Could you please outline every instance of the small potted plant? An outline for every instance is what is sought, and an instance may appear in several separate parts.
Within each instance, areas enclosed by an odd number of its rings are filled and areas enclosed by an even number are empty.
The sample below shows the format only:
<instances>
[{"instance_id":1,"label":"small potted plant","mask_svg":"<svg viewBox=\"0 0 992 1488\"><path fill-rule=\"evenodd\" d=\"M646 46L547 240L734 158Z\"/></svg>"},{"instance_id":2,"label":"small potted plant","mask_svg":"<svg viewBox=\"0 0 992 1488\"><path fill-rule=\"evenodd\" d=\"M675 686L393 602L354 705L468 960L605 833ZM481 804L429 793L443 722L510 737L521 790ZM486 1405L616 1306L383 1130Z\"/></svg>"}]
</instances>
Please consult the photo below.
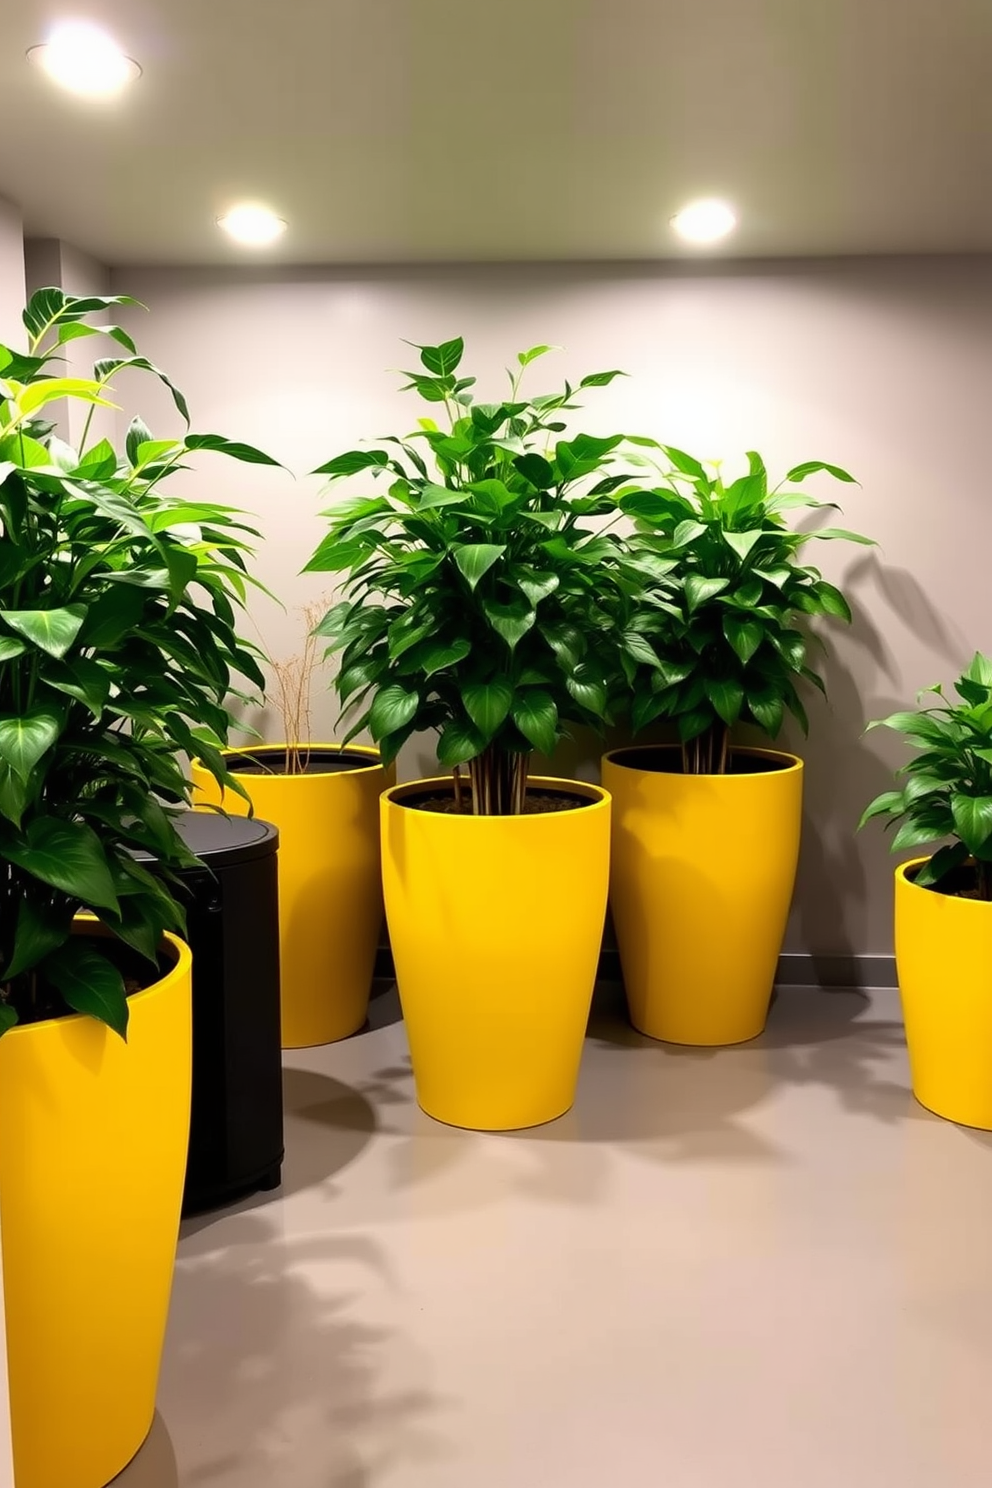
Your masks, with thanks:
<instances>
[{"instance_id":1,"label":"small potted plant","mask_svg":"<svg viewBox=\"0 0 992 1488\"><path fill-rule=\"evenodd\" d=\"M765 464L752 452L747 473L726 483L719 468L666 445L664 478L654 489L620 494L619 504L636 528L628 543L629 570L640 584L623 630L624 676L635 731L662 719L677 729L678 744L617 749L604 758L603 782L614 798L611 905L632 1021L645 1034L675 1043L718 1046L753 1039L764 1027L793 889L800 839L803 762L788 752L735 745L732 733L738 724L754 725L774 740L788 714L808 726L799 684L824 685L808 660L811 639L803 623L811 616L851 617L844 595L801 559L801 551L812 538L867 541L842 530L799 533L787 526L786 513L825 505L796 487L809 476L823 471L846 483L853 478L836 467L813 461L791 469L781 486L769 491Z\"/></svg>"},{"instance_id":2,"label":"small potted plant","mask_svg":"<svg viewBox=\"0 0 992 1488\"><path fill-rule=\"evenodd\" d=\"M240 459L275 464L258 451L211 434L159 441L136 419L120 455L105 439L76 451L52 436L43 416L57 398L104 404L114 375L127 366L153 370L121 328L95 327L86 318L121 300L74 298L47 288L34 295L23 317L31 340L27 353L0 346L0 1115L0 1214L13 1445L17 1488L97 1488L116 1476L138 1449L152 1422L182 1199L190 1109L190 954L179 938L184 919L167 886L135 861L135 850L151 851L167 871L192 863L171 817L189 798L179 754L198 752L222 780L226 770L211 741L227 734L226 698L236 678L262 683L254 657L235 632L235 608L251 532L229 508L165 494L161 483L196 450L219 450ZM72 338L110 334L130 355L97 363L92 380L58 376L57 349Z\"/></svg>"},{"instance_id":3,"label":"small potted plant","mask_svg":"<svg viewBox=\"0 0 992 1488\"><path fill-rule=\"evenodd\" d=\"M900 864L895 871L895 951L914 1093L921 1104L938 1115L964 1125L992 1131L992 660L979 653L955 684L957 701L946 698L940 685L929 690L936 702L915 711L898 712L868 727L884 726L900 733L918 753L899 771L898 788L881 794L867 809L861 823L884 817L886 827L896 827L893 851L938 847L931 855Z\"/></svg>"},{"instance_id":4,"label":"small potted plant","mask_svg":"<svg viewBox=\"0 0 992 1488\"><path fill-rule=\"evenodd\" d=\"M276 701L282 717L284 742L246 746L228 753L225 763L242 792L223 795L212 772L194 763L195 801L202 810L220 805L236 814L250 810L278 827L280 834L279 894L282 1044L285 1049L324 1044L352 1035L365 1024L383 915L379 845L378 802L381 791L395 780L395 771L382 765L376 748L356 744L312 743L310 722L313 685L323 649L313 630L327 607L316 602L303 609L304 647L295 657L271 663Z\"/></svg>"},{"instance_id":5,"label":"small potted plant","mask_svg":"<svg viewBox=\"0 0 992 1488\"><path fill-rule=\"evenodd\" d=\"M414 435L338 456L321 469L334 479L362 473L379 477L382 488L339 503L309 569L343 575L344 596L318 628L339 655L338 696L357 716L352 733L368 727L388 764L413 732L436 730L438 763L452 774L393 787L382 798L382 854L386 913L420 1105L430 1114L453 1125L493 1130L530 1126L559 1117L572 1103L600 946L607 896L609 801L604 790L577 782L528 777L532 752L550 755L569 724L603 723L619 602L619 545L612 533L597 534L589 524L615 511L610 493L625 480L612 464L622 437L566 436L565 414L574 407L574 388L526 399L520 391L521 374L547 347L520 353L507 398L491 403L474 402L460 339L420 348L421 369L408 375L410 387L447 416L443 426L425 416ZM585 377L578 387L603 386L618 373Z\"/></svg>"}]
</instances>

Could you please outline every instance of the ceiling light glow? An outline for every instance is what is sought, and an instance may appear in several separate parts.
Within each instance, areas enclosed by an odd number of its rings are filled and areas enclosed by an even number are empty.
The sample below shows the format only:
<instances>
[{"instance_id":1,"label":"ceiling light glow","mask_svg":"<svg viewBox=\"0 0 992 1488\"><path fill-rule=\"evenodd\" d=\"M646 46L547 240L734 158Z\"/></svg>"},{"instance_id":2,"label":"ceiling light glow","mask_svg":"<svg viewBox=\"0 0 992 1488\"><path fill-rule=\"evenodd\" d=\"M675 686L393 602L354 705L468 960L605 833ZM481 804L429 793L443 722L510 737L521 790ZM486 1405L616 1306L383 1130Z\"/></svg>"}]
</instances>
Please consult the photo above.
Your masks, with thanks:
<instances>
[{"instance_id":1,"label":"ceiling light glow","mask_svg":"<svg viewBox=\"0 0 992 1488\"><path fill-rule=\"evenodd\" d=\"M714 199L705 199L691 203L670 219L674 230L686 241L698 244L714 243L728 234L737 226L737 218L732 208L725 202Z\"/></svg>"},{"instance_id":2,"label":"ceiling light glow","mask_svg":"<svg viewBox=\"0 0 992 1488\"><path fill-rule=\"evenodd\" d=\"M218 225L236 241L247 246L264 246L276 240L286 231L287 225L286 221L264 206L246 203L234 207L223 216L217 219Z\"/></svg>"},{"instance_id":3,"label":"ceiling light glow","mask_svg":"<svg viewBox=\"0 0 992 1488\"><path fill-rule=\"evenodd\" d=\"M79 95L95 98L115 96L130 82L140 76L141 69L137 62L127 56L107 33L87 22L66 22L54 27L47 41L28 50L27 58L58 85Z\"/></svg>"}]
</instances>

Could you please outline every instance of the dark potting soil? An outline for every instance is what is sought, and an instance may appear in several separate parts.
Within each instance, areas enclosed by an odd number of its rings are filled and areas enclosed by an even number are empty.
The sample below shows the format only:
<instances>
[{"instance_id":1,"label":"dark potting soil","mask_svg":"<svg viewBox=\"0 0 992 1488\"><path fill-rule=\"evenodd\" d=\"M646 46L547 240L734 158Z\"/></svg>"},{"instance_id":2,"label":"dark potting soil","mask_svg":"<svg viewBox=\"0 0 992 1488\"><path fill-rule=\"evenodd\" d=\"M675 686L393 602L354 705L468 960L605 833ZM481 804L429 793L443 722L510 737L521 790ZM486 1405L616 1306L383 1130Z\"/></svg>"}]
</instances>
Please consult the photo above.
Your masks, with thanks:
<instances>
[{"instance_id":1,"label":"dark potting soil","mask_svg":"<svg viewBox=\"0 0 992 1488\"><path fill-rule=\"evenodd\" d=\"M354 751L323 751L316 749L310 751L303 769L293 773L315 775L340 773L373 766L376 762L373 757ZM288 775L286 750L271 750L256 755L249 751L228 756L226 762L229 770L240 775Z\"/></svg>"},{"instance_id":2,"label":"dark potting soil","mask_svg":"<svg viewBox=\"0 0 992 1488\"><path fill-rule=\"evenodd\" d=\"M978 889L977 875L974 867L966 863L949 874L944 876L938 885L919 885L936 894L969 899L979 902L990 902L981 898ZM915 881L919 867L906 875L910 881Z\"/></svg>"},{"instance_id":3,"label":"dark potting soil","mask_svg":"<svg viewBox=\"0 0 992 1488\"><path fill-rule=\"evenodd\" d=\"M173 965L172 957L160 954L155 966L131 947L114 938L94 935L86 937L121 972L124 983L126 995L130 997L146 989L164 977ZM25 1009L23 998L19 999L18 1010L20 1017L19 1026L72 1015L74 1011L67 1005L59 991L46 982L42 975L39 979L33 1006Z\"/></svg>"},{"instance_id":4,"label":"dark potting soil","mask_svg":"<svg viewBox=\"0 0 992 1488\"><path fill-rule=\"evenodd\" d=\"M684 773L681 748L665 746L656 747L628 748L614 754L612 762L616 765L649 773ZM774 773L789 767L790 762L775 757L769 758L760 754L733 750L730 755L729 767L726 773L732 775Z\"/></svg>"},{"instance_id":5,"label":"dark potting soil","mask_svg":"<svg viewBox=\"0 0 992 1488\"><path fill-rule=\"evenodd\" d=\"M590 798L566 792L528 791L525 800L523 815L550 814L575 810L595 804ZM460 813L453 793L407 796L397 803L412 809L442 814L472 816L470 789L466 786L463 791L463 809Z\"/></svg>"}]
</instances>

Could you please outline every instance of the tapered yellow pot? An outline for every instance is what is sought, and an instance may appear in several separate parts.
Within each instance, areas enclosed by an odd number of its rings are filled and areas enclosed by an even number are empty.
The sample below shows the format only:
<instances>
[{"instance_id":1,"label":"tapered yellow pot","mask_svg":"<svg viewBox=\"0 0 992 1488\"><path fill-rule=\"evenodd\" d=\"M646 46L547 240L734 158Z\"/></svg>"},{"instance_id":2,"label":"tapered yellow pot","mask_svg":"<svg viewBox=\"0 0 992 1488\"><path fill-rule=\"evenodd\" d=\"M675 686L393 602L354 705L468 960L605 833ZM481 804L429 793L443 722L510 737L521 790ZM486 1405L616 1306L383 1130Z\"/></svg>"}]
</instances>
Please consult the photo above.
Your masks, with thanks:
<instances>
[{"instance_id":1,"label":"tapered yellow pot","mask_svg":"<svg viewBox=\"0 0 992 1488\"><path fill-rule=\"evenodd\" d=\"M184 944L168 938L176 962L164 978L131 998L128 1043L90 1017L72 1016L15 1028L0 1038L0 1222L16 1488L104 1488L138 1451L152 1424L179 1226L189 1129L191 1073L191 956Z\"/></svg>"},{"instance_id":2,"label":"tapered yellow pot","mask_svg":"<svg viewBox=\"0 0 992 1488\"><path fill-rule=\"evenodd\" d=\"M603 758L603 783L614 799L610 901L633 1026L650 1037L680 1044L711 1046L739 1043L756 1037L764 1029L794 886L801 830L803 763L794 756L766 750L734 750L732 774L682 775L679 749L634 747L613 751Z\"/></svg>"},{"instance_id":3,"label":"tapered yellow pot","mask_svg":"<svg viewBox=\"0 0 992 1488\"><path fill-rule=\"evenodd\" d=\"M950 1121L992 1131L992 903L967 899L919 887L911 877L926 859L921 859L895 869L895 951L914 1095L923 1106Z\"/></svg>"},{"instance_id":4,"label":"tapered yellow pot","mask_svg":"<svg viewBox=\"0 0 992 1488\"><path fill-rule=\"evenodd\" d=\"M600 950L608 890L610 801L604 790L577 782L533 779L530 786L574 795L577 809L510 817L475 817L422 811L408 803L427 792L450 793L451 777L394 787L383 796L381 806L383 875L387 921L419 1102L428 1115L454 1126L493 1131L535 1126L561 1116L573 1103Z\"/></svg>"},{"instance_id":5,"label":"tapered yellow pot","mask_svg":"<svg viewBox=\"0 0 992 1488\"><path fill-rule=\"evenodd\" d=\"M339 1040L356 1032L365 1023L383 915L379 852L378 797L396 775L381 765L377 749L349 744L345 753L356 756L356 767L332 772L295 775L274 772L284 764L285 745L271 745L238 752L243 757L273 762L273 774L231 770L251 798L255 815L279 828L279 890L282 1047L305 1047ZM194 805L220 804L221 794L213 777L197 763L193 765ZM247 814L248 806L240 796L228 791L222 805L232 814ZM341 746L321 743L310 747L310 759L317 763L322 755L341 755Z\"/></svg>"}]
</instances>

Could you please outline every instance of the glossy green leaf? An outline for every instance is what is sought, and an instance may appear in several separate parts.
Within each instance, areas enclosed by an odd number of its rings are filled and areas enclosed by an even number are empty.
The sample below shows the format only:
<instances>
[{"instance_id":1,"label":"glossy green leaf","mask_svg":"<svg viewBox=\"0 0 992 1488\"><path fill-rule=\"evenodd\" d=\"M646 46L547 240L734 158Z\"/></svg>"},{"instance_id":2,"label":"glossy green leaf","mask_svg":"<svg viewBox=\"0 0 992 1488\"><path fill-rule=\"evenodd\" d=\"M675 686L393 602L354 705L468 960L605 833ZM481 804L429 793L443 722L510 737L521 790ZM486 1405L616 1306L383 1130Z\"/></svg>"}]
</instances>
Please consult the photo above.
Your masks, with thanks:
<instances>
[{"instance_id":1,"label":"glossy green leaf","mask_svg":"<svg viewBox=\"0 0 992 1488\"><path fill-rule=\"evenodd\" d=\"M28 824L22 837L2 842L2 855L36 879L78 899L85 907L117 909L117 899L100 840L96 833L83 823L42 816L36 817Z\"/></svg>"},{"instance_id":2,"label":"glossy green leaf","mask_svg":"<svg viewBox=\"0 0 992 1488\"><path fill-rule=\"evenodd\" d=\"M512 651L536 623L536 612L524 597L519 602L513 601L506 603L487 601L483 603L483 611L486 619L492 628L507 644Z\"/></svg>"},{"instance_id":3,"label":"glossy green leaf","mask_svg":"<svg viewBox=\"0 0 992 1488\"><path fill-rule=\"evenodd\" d=\"M503 679L494 679L488 682L470 683L462 688L461 697L466 712L474 725L487 741L493 736L509 714L514 694L513 686Z\"/></svg>"},{"instance_id":4,"label":"glossy green leaf","mask_svg":"<svg viewBox=\"0 0 992 1488\"><path fill-rule=\"evenodd\" d=\"M558 741L558 709L550 693L542 689L529 689L517 697L512 709L512 718L520 732L532 747L547 755L552 753Z\"/></svg>"},{"instance_id":5,"label":"glossy green leaf","mask_svg":"<svg viewBox=\"0 0 992 1488\"><path fill-rule=\"evenodd\" d=\"M456 665L471 653L471 645L467 639L462 638L449 643L435 642L425 646L417 657L418 667L425 677L429 677L441 671Z\"/></svg>"},{"instance_id":6,"label":"glossy green leaf","mask_svg":"<svg viewBox=\"0 0 992 1488\"><path fill-rule=\"evenodd\" d=\"M434 347L426 346L419 347L422 365L432 374L442 377L450 375L459 367L464 351L464 340L458 337Z\"/></svg>"},{"instance_id":7,"label":"glossy green leaf","mask_svg":"<svg viewBox=\"0 0 992 1488\"><path fill-rule=\"evenodd\" d=\"M825 472L843 482L856 484L855 478L845 470L835 465L817 461L809 461L794 467L788 472L785 478L786 482L800 483L810 475L820 472Z\"/></svg>"},{"instance_id":8,"label":"glossy green leaf","mask_svg":"<svg viewBox=\"0 0 992 1488\"><path fill-rule=\"evenodd\" d=\"M972 796L953 792L950 803L955 829L965 846L973 853L982 852L992 834L992 796Z\"/></svg>"},{"instance_id":9,"label":"glossy green leaf","mask_svg":"<svg viewBox=\"0 0 992 1488\"><path fill-rule=\"evenodd\" d=\"M439 738L437 749L437 756L440 764L445 768L453 768L479 756L485 747L485 739L471 724L455 719L446 724Z\"/></svg>"},{"instance_id":10,"label":"glossy green leaf","mask_svg":"<svg viewBox=\"0 0 992 1488\"><path fill-rule=\"evenodd\" d=\"M724 614L722 623L724 635L738 658L744 664L751 660L761 644L765 633L762 624L756 621L745 619L729 611Z\"/></svg>"},{"instance_id":11,"label":"glossy green leaf","mask_svg":"<svg viewBox=\"0 0 992 1488\"><path fill-rule=\"evenodd\" d=\"M483 543L461 544L452 550L455 562L471 589L474 590L481 579L506 553L506 546Z\"/></svg>"},{"instance_id":12,"label":"glossy green leaf","mask_svg":"<svg viewBox=\"0 0 992 1488\"><path fill-rule=\"evenodd\" d=\"M739 718L744 699L744 689L740 682L732 679L707 678L705 684L706 696L723 722L729 726L733 725Z\"/></svg>"},{"instance_id":13,"label":"glossy green leaf","mask_svg":"<svg viewBox=\"0 0 992 1488\"><path fill-rule=\"evenodd\" d=\"M63 657L73 644L80 632L87 613L85 606L80 603L67 606L42 610L0 610L0 618L12 629L32 644L56 659Z\"/></svg>"},{"instance_id":14,"label":"glossy green leaf","mask_svg":"<svg viewBox=\"0 0 992 1488\"><path fill-rule=\"evenodd\" d=\"M192 451L210 451L222 453L243 463L278 466L279 462L264 452L251 445L227 439L215 434L187 434L184 440L186 449Z\"/></svg>"},{"instance_id":15,"label":"glossy green leaf","mask_svg":"<svg viewBox=\"0 0 992 1488\"><path fill-rule=\"evenodd\" d=\"M70 1008L106 1024L125 1041L127 1036L129 1010L121 973L108 957L82 937L73 937L62 948L47 959L45 967L46 976L61 994Z\"/></svg>"},{"instance_id":16,"label":"glossy green leaf","mask_svg":"<svg viewBox=\"0 0 992 1488\"><path fill-rule=\"evenodd\" d=\"M370 710L369 727L374 738L395 732L402 728L414 718L419 704L419 694L395 683L387 686L377 693Z\"/></svg>"},{"instance_id":17,"label":"glossy green leaf","mask_svg":"<svg viewBox=\"0 0 992 1488\"><path fill-rule=\"evenodd\" d=\"M720 594L728 587L728 579L720 577L709 577L699 574L691 573L685 581L685 589L687 604L691 613L701 605Z\"/></svg>"},{"instance_id":18,"label":"glossy green leaf","mask_svg":"<svg viewBox=\"0 0 992 1488\"><path fill-rule=\"evenodd\" d=\"M0 757L15 775L26 781L40 760L52 747L58 739L62 723L60 715L52 709L40 706L17 715L0 715Z\"/></svg>"},{"instance_id":19,"label":"glossy green leaf","mask_svg":"<svg viewBox=\"0 0 992 1488\"><path fill-rule=\"evenodd\" d=\"M347 477L366 470L381 469L389 464L389 455L383 450L353 450L338 456L315 469L312 473L316 475L325 475L333 477Z\"/></svg>"}]
</instances>

